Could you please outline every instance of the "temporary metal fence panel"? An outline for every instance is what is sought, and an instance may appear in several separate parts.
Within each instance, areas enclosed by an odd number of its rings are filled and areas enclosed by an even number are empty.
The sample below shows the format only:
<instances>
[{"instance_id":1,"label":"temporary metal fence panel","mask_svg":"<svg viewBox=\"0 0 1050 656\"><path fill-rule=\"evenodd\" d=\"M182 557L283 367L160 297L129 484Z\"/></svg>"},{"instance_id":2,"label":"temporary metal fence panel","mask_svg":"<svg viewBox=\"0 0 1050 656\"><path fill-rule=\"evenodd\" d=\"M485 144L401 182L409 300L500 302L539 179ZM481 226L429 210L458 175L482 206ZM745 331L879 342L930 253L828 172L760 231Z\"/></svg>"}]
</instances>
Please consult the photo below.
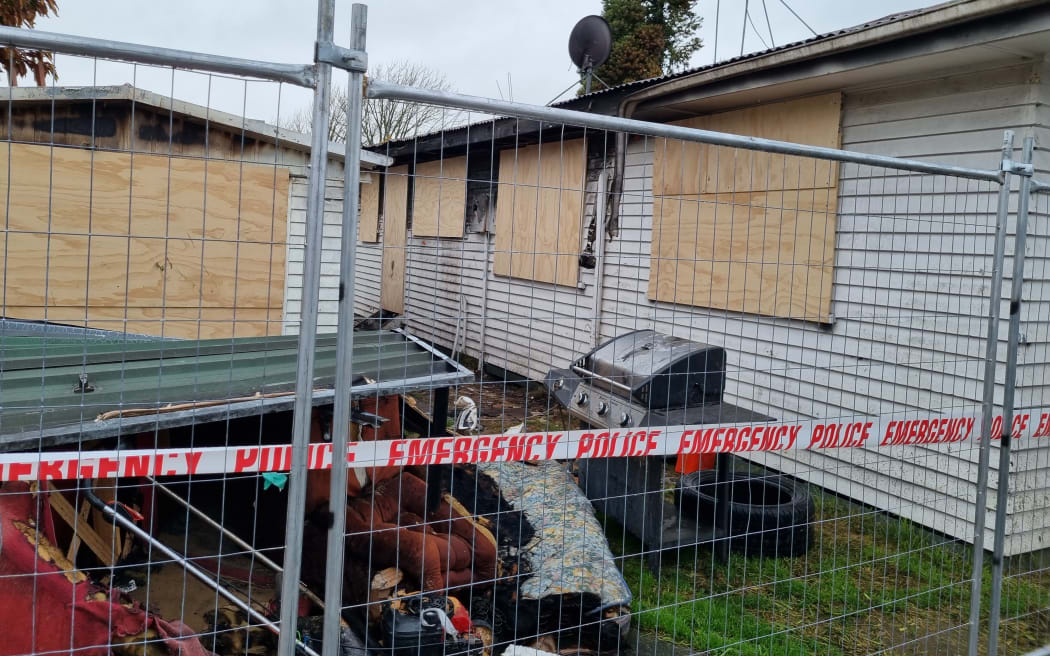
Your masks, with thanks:
<instances>
[{"instance_id":1,"label":"temporary metal fence panel","mask_svg":"<svg viewBox=\"0 0 1050 656\"><path fill-rule=\"evenodd\" d=\"M1012 604L1009 599L1013 590L1027 591L1045 583L1048 575L1045 545L1050 528L1041 510L1047 499L1048 477L1040 471L1050 463L1050 449L1041 444L1014 440L1006 463L1001 461L999 467L1008 466L1008 493L1004 499L1007 509L1005 526L996 534L1007 543L1020 540L1024 546L1002 560L1001 579L993 579L991 588L1001 590L998 639L1000 653L1016 653L1035 640L1050 645L1046 621L1046 600L1037 595L1022 593ZM1046 282L1050 225L1047 221L1048 189L1041 181L1046 179L1045 151L1036 147L1034 157L1036 171L1028 204L1019 206L1014 257L1023 252L1023 281L1017 301L1018 325L1014 334L1018 344L1016 351L1015 406L1021 412L1046 405L1048 398L1046 364L1050 360L1046 353L1050 312ZM1042 432L1046 432L1046 414L1041 416ZM1011 269L1017 274L1017 261ZM1001 480L997 492L1003 491ZM1026 222L1022 213L1028 211Z\"/></svg>"},{"instance_id":2,"label":"temporary metal fence panel","mask_svg":"<svg viewBox=\"0 0 1050 656\"><path fill-rule=\"evenodd\" d=\"M812 549L791 560L754 552L719 562L710 536L675 567L650 576L654 544L633 542L631 513L652 513L672 524L685 490L671 463L645 468L641 478L659 476L660 483L617 478L611 467L598 470L609 480L593 495L594 464L582 464L581 485L603 513L629 526L614 533L609 549L633 593L632 620L654 638L687 645L691 651L752 648L863 653L900 649L954 653L968 648L973 575L970 544L994 540L992 520L982 529L981 441L974 439L949 447L902 433L926 420L986 408L986 433L1002 434L996 416L1004 391L1006 350L986 336L1006 317L987 299L1000 287L1011 195L999 193L1001 173L898 161L893 169L863 153L831 153L842 165L705 147L691 151L700 167L678 154L687 148L664 134L781 153L830 153L664 126L396 87L372 81L370 97L431 101L454 111L485 111L512 119L459 115L462 125L385 146L397 163L388 173L412 180L392 188L412 199L397 217L420 231L395 247L406 268L402 313L407 326L446 347L536 382L550 370L565 369L595 344L642 329L726 347L726 401L786 422L816 417L860 424L881 416L877 439L861 447L739 454L728 476L774 487L786 481L818 499L806 521ZM492 421L481 432L501 432L522 421L544 431L564 430L588 414L571 394L564 405L484 370L472 395L488 400ZM829 276L831 315L816 317L777 308L777 293L807 308L792 274L807 266ZM614 217L594 213L606 200L601 185L615 169L612 135L602 128L629 129L625 177ZM826 240L799 237L799 222L782 220L804 200L819 207ZM464 195L448 213L418 196L451 185ZM637 502L662 486L679 501L663 510ZM761 508L741 516L753 532L765 533ZM811 435L812 447L843 447L847 440ZM987 625L988 595L973 607L979 628ZM389 261L391 247L379 239L374 245L376 263ZM562 260L578 260L580 267L564 279ZM663 297L654 276L669 278L671 293ZM1011 135L1004 170L1015 170ZM490 205L476 219L481 188ZM716 279L737 265L736 283ZM788 623L780 619L794 606L798 616ZM748 443L713 448L748 451ZM984 643L988 633L977 631L973 644ZM586 165L574 157L582 141ZM449 232L430 224L450 219ZM905 613L925 619L899 622Z\"/></svg>"},{"instance_id":3,"label":"temporary metal fence panel","mask_svg":"<svg viewBox=\"0 0 1050 656\"><path fill-rule=\"evenodd\" d=\"M90 88L6 89L0 155L4 205L3 323L0 327L0 625L9 654L68 652L409 654L674 651L733 654L1026 653L1047 642L1050 580L1037 551L1050 531L1047 365L1047 189L1032 137L987 144L987 169L841 149L842 94L832 93L664 124L365 81L365 9L354 4L349 49L333 44L334 2L319 0L315 63L290 66L0 27L0 44L64 52L63 65L93 71ZM362 152L360 125L365 103L428 125ZM281 129L295 85L313 90L312 137ZM331 117L333 87L349 74L346 115ZM327 143L332 120L347 121L345 148Z\"/></svg>"},{"instance_id":4,"label":"temporary metal fence panel","mask_svg":"<svg viewBox=\"0 0 1050 656\"><path fill-rule=\"evenodd\" d=\"M62 66L88 73L93 85L79 88L7 89L3 99L4 317L86 328L80 333L2 336L4 413L3 450L24 449L36 423L38 465L46 448L67 450L67 463L100 446L124 454L136 449L135 473L70 465L66 476L38 471L33 483L4 478L3 556L5 653L188 651L321 651L323 602L305 589L317 621L299 620L301 546L308 450L322 422L347 417L350 396L428 386L470 375L412 337L389 331L371 334L356 348L348 329L326 347L316 348L321 250L327 168L356 188L360 149L331 151L326 128L307 136L285 129L298 85L314 91L314 125L329 124L329 64L284 65L2 27L4 45L60 52ZM249 476L229 476L230 467L196 477L196 452L208 445L274 457ZM335 3L321 1L318 14L318 44L331 46ZM318 47L345 66L364 67L349 51ZM370 376L350 387L349 366ZM305 187L305 206L296 206L299 180ZM288 223L302 211L305 221Z\"/></svg>"}]
</instances>

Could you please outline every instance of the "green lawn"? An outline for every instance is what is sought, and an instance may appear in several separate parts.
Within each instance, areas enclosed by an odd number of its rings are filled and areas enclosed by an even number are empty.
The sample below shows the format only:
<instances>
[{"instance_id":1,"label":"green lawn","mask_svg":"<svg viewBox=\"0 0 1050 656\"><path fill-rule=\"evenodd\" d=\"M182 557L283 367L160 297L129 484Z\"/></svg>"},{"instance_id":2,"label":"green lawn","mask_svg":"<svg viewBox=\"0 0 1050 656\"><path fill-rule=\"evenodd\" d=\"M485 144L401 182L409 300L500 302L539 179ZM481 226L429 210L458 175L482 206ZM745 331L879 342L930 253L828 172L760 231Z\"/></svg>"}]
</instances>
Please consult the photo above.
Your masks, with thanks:
<instances>
[{"instance_id":1,"label":"green lawn","mask_svg":"<svg viewBox=\"0 0 1050 656\"><path fill-rule=\"evenodd\" d=\"M633 625L661 640L688 646L691 652L744 656L849 655L877 652L965 654L969 605L972 549L909 522L814 490L816 509L813 546L805 557L775 559L732 555L728 563L719 563L708 548L692 548L666 553L659 577L644 564L640 543L626 534L613 520L604 520L611 548L634 595ZM1030 562L1008 564L1002 606L1001 654L1018 654L1050 642L1050 572ZM986 567L983 608L986 616L990 591L990 562Z\"/></svg>"}]
</instances>

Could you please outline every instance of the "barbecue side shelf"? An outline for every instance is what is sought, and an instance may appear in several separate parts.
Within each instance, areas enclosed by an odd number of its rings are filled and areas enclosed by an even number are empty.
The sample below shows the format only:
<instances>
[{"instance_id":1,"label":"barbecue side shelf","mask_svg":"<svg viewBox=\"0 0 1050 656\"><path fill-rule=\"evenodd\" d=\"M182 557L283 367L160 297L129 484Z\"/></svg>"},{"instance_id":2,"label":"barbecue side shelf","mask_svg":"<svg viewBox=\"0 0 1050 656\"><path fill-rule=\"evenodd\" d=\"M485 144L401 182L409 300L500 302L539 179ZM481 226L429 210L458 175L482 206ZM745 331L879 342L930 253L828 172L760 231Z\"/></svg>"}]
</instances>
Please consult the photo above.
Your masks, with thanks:
<instances>
[{"instance_id":1,"label":"barbecue side shelf","mask_svg":"<svg viewBox=\"0 0 1050 656\"><path fill-rule=\"evenodd\" d=\"M728 558L728 500L717 498L715 516L685 516L664 497L665 457L628 457L582 459L577 462L580 486L599 512L617 520L630 533L642 541L647 563L654 570L658 571L664 551L711 544L719 558ZM726 403L713 403L705 405L662 411L651 411L636 424L640 427L691 424L708 424L771 421L770 417ZM569 369L556 369L549 372L545 384L551 396L583 422L573 411L573 392L584 378ZM733 466L730 454L718 454L716 461L718 480L724 480ZM719 497L728 486L718 486Z\"/></svg>"}]
</instances>

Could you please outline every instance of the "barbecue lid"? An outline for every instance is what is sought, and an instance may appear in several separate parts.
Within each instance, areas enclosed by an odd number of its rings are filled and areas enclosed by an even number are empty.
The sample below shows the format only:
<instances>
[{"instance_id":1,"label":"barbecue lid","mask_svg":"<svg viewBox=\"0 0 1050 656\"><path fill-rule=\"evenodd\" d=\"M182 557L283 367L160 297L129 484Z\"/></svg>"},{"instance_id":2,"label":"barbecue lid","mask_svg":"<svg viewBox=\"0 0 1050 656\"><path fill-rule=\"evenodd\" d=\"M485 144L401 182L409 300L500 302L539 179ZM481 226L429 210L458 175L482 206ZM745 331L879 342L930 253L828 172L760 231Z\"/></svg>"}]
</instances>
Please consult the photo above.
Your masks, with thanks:
<instances>
[{"instance_id":1,"label":"barbecue lid","mask_svg":"<svg viewBox=\"0 0 1050 656\"><path fill-rule=\"evenodd\" d=\"M579 367L630 388L632 396L642 402L661 401L670 393L670 403L695 403L719 399L724 385L724 349L678 337L661 334L651 330L639 330L619 336L594 349L576 363ZM622 396L624 391L615 389L597 378L592 383ZM655 384L661 391L650 389Z\"/></svg>"}]
</instances>

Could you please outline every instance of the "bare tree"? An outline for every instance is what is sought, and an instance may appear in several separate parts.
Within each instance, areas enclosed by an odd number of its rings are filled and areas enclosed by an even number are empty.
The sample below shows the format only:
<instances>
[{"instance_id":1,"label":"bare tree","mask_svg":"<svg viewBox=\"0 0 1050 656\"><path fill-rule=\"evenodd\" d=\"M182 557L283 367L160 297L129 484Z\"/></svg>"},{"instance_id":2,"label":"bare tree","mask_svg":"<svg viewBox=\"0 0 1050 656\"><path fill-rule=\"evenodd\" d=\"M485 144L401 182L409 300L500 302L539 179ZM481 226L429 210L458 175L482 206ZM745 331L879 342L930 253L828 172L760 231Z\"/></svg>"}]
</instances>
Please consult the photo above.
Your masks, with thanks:
<instances>
[{"instance_id":1,"label":"bare tree","mask_svg":"<svg viewBox=\"0 0 1050 656\"><path fill-rule=\"evenodd\" d=\"M458 119L458 112L440 107L389 100L368 100L363 109L362 132L362 144L374 146L387 142L405 139L437 130L455 123ZM453 86L444 75L420 64L403 61L396 61L391 63L378 65L370 73L370 77L392 83L441 91L453 91Z\"/></svg>"},{"instance_id":2,"label":"bare tree","mask_svg":"<svg viewBox=\"0 0 1050 656\"><path fill-rule=\"evenodd\" d=\"M362 116L362 145L373 146L390 141L402 140L450 126L458 120L459 112L432 106L388 100L367 99L364 104ZM386 64L380 64L369 70L369 77L393 83L450 92L454 88L444 75L417 63L402 61ZM344 143L346 139L348 100L346 87L335 87L331 95L330 104L331 117L328 128L329 141ZM308 134L312 131L312 107L303 107L281 124L284 128Z\"/></svg>"},{"instance_id":3,"label":"bare tree","mask_svg":"<svg viewBox=\"0 0 1050 656\"><path fill-rule=\"evenodd\" d=\"M328 135L329 141L344 143L346 139L347 91L345 87L333 87L329 103L330 117L328 129ZM308 134L312 132L312 104L301 108L288 118L281 122L282 127L301 133Z\"/></svg>"}]
</instances>

